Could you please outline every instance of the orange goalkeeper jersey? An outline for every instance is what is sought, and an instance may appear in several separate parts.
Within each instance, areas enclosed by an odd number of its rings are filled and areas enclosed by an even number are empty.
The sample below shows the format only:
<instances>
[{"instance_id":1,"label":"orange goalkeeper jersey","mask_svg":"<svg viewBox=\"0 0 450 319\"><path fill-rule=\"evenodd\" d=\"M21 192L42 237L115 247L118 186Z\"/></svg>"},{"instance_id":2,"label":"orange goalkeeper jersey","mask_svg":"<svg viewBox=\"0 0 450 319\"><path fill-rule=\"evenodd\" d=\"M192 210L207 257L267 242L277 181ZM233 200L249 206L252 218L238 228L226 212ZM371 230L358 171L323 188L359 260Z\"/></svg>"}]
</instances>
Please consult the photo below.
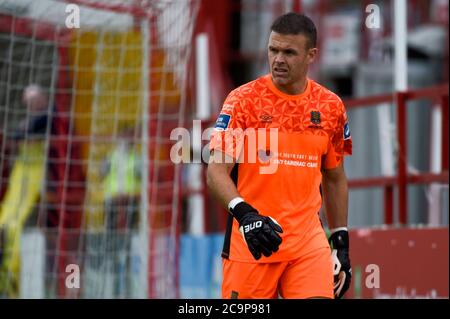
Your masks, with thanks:
<instances>
[{"instance_id":1,"label":"orange goalkeeper jersey","mask_svg":"<svg viewBox=\"0 0 450 319\"><path fill-rule=\"evenodd\" d=\"M317 240L317 246L326 245L318 216L322 202L320 187L322 177L320 168L331 169L337 167L343 159L344 155L351 154L352 142L344 105L338 96L312 80L308 79L305 91L298 95L288 95L278 90L273 83L270 74L242 86L232 91L225 100L210 143L210 150L219 150L233 157L238 162L232 173L238 191L245 201L257 209L262 215L271 216L279 222L284 231L281 235L283 240L278 252L267 258L263 257L257 261L252 257L238 229L240 225L229 215L222 256L231 260L249 262L274 262L290 260L301 256L304 242Z\"/></svg>"}]
</instances>

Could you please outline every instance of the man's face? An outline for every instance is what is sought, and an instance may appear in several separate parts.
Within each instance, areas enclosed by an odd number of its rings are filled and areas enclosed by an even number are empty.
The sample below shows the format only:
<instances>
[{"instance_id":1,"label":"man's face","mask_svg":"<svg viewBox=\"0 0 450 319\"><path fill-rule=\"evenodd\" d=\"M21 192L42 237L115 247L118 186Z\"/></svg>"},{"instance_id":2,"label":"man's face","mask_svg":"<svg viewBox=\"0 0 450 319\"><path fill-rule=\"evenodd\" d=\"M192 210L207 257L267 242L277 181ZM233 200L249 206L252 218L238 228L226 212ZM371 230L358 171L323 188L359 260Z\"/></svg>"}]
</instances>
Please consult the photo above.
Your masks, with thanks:
<instances>
[{"instance_id":1,"label":"man's face","mask_svg":"<svg viewBox=\"0 0 450 319\"><path fill-rule=\"evenodd\" d=\"M308 40L306 36L302 34L292 35L286 35L277 33L272 31L269 38L268 51L268 56L271 74L275 86L283 92L289 94L299 94L303 84L304 84L303 79L306 78L309 64L312 63L317 52L317 48L309 48L308 44Z\"/></svg>"},{"instance_id":2,"label":"man's face","mask_svg":"<svg viewBox=\"0 0 450 319\"><path fill-rule=\"evenodd\" d=\"M26 88L23 94L22 99L23 102L30 112L40 112L45 111L48 105L48 101L47 97L41 90L34 87L29 87L27 88Z\"/></svg>"}]
</instances>

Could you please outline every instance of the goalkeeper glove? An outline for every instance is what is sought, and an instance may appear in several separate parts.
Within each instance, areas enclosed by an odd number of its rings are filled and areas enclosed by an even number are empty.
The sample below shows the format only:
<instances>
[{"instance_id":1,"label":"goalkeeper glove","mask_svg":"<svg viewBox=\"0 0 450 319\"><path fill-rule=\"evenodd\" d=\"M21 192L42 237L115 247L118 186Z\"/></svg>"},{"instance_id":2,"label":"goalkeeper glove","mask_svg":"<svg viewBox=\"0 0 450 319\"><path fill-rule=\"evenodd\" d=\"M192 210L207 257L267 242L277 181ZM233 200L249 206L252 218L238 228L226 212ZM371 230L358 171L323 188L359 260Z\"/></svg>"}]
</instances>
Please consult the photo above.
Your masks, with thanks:
<instances>
[{"instance_id":1,"label":"goalkeeper glove","mask_svg":"<svg viewBox=\"0 0 450 319\"><path fill-rule=\"evenodd\" d=\"M332 256L334 267L334 292L335 298L340 299L345 293L349 288L352 274L351 270L351 266L349 256L349 238L348 231L344 230L340 230L335 232L329 237L329 241L331 245L332 249Z\"/></svg>"},{"instance_id":2,"label":"goalkeeper glove","mask_svg":"<svg viewBox=\"0 0 450 319\"><path fill-rule=\"evenodd\" d=\"M267 257L268 257L274 252L278 251L279 245L281 244L282 240L279 234L283 232L282 228L274 219L269 216L260 215L257 210L247 203L245 202L239 202L231 211L232 215L236 218L239 223L239 229L251 253L256 260L260 259L262 254Z\"/></svg>"}]
</instances>

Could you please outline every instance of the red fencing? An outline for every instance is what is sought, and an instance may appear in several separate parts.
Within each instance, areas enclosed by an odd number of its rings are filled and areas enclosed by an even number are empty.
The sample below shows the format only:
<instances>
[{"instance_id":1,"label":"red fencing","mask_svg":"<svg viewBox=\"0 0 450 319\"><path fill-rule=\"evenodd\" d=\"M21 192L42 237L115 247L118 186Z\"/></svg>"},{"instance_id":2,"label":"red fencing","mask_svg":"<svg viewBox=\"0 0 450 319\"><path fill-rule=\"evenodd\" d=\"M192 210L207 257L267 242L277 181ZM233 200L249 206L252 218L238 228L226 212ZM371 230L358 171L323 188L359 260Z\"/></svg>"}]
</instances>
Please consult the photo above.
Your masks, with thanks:
<instances>
[{"instance_id":1,"label":"red fencing","mask_svg":"<svg viewBox=\"0 0 450 319\"><path fill-rule=\"evenodd\" d=\"M449 165L448 146L449 141L448 136L449 127L448 83L442 85L426 88L393 94L382 95L349 100L344 102L348 110L349 109L361 107L375 106L380 103L394 103L397 110L397 141L399 147L397 157L397 164L398 166L397 175L393 177L387 177L383 176L367 178L355 179L349 181L349 188L380 187L384 187L384 224L393 224L394 200L394 187L398 187L398 201L399 223L403 225L407 224L407 188L408 184L449 183L448 169ZM440 104L442 112L442 164L441 173L435 174L428 172L412 175L407 172L407 138L408 130L407 121L408 101L420 99L428 99Z\"/></svg>"}]
</instances>

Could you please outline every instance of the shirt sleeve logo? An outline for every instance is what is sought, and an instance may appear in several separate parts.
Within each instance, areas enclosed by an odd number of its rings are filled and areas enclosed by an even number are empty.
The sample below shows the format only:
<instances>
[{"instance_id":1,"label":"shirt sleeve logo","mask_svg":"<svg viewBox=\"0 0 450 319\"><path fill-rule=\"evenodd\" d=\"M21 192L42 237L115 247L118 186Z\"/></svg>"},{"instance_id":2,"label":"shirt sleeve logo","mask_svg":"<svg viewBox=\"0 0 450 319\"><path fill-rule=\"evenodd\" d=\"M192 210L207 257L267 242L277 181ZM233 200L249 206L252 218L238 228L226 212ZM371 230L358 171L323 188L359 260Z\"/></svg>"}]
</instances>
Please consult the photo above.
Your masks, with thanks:
<instances>
[{"instance_id":1,"label":"shirt sleeve logo","mask_svg":"<svg viewBox=\"0 0 450 319\"><path fill-rule=\"evenodd\" d=\"M218 131L223 131L227 129L231 118L231 115L225 114L220 114L215 124L215 130Z\"/></svg>"},{"instance_id":2,"label":"shirt sleeve logo","mask_svg":"<svg viewBox=\"0 0 450 319\"><path fill-rule=\"evenodd\" d=\"M350 139L351 137L350 131L349 124L347 121L344 125L344 140Z\"/></svg>"}]
</instances>

